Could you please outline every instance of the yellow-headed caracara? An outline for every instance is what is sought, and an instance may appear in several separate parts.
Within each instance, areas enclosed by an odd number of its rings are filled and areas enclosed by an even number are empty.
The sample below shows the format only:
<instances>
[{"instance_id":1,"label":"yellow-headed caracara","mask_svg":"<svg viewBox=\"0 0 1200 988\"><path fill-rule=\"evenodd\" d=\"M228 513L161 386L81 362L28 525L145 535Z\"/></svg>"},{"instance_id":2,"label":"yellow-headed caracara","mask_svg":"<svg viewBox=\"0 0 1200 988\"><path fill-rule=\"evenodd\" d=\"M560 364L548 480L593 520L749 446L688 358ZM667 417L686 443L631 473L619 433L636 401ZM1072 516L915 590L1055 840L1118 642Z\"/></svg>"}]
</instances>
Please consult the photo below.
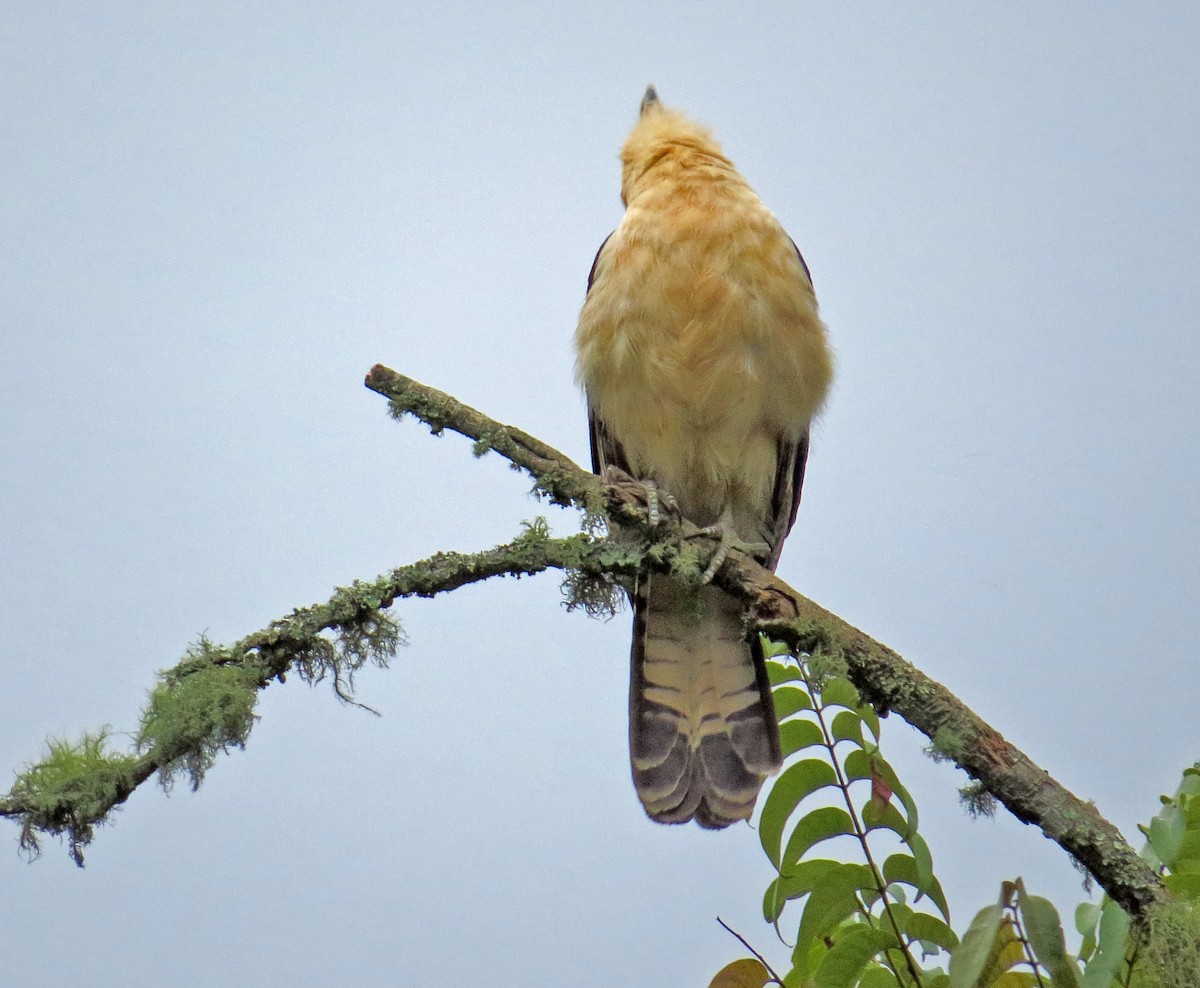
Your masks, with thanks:
<instances>
[{"instance_id":1,"label":"yellow-headed caracara","mask_svg":"<svg viewBox=\"0 0 1200 988\"><path fill-rule=\"evenodd\" d=\"M797 513L808 450L810 423L826 399L833 364L806 265L794 243L721 151L709 131L661 104L651 86L622 152L621 196L627 212L596 255L577 332L577 375L587 394L594 471L615 467L675 498L682 515L721 534L723 547L740 544L773 569ZM635 592L630 697L630 749L634 784L647 813L656 821L719 828L750 817L763 780L782 762L779 736L761 646L744 640L739 603L716 587L688 588L658 573L642 579Z\"/></svg>"}]
</instances>

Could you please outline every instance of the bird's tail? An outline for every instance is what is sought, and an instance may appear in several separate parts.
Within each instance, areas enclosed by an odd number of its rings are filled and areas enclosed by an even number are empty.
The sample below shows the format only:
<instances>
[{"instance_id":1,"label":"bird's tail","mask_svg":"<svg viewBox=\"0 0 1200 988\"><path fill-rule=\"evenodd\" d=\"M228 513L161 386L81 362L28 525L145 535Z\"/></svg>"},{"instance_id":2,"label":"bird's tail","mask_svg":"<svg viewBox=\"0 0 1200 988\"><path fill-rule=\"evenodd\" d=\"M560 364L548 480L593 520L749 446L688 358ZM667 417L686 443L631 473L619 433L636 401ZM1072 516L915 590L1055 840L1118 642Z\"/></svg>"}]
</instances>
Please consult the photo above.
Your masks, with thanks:
<instances>
[{"instance_id":1,"label":"bird's tail","mask_svg":"<svg viewBox=\"0 0 1200 988\"><path fill-rule=\"evenodd\" d=\"M630 750L634 784L648 816L662 823L683 823L694 818L704 828L721 828L750 817L763 780L781 766L779 733L762 651L757 641L747 644L742 635L741 607L736 600L714 586L688 590L669 577L656 574L644 582L635 596L630 697Z\"/></svg>"}]
</instances>

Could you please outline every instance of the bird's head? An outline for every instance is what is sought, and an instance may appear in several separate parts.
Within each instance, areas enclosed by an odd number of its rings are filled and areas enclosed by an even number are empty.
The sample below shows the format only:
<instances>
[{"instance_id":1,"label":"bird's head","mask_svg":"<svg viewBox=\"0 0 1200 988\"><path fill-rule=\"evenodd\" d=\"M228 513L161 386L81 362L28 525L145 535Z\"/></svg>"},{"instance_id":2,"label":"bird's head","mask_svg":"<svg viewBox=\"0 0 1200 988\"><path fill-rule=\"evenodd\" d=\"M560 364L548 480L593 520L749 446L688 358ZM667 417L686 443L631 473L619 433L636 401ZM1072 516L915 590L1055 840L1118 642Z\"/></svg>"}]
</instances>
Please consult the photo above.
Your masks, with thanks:
<instances>
[{"instance_id":1,"label":"bird's head","mask_svg":"<svg viewBox=\"0 0 1200 988\"><path fill-rule=\"evenodd\" d=\"M701 159L710 163L719 163L732 170L731 164L708 129L692 121L678 111L666 107L660 100L656 88L652 85L646 89L640 104L639 118L622 148L622 202L628 205L637 187L655 179L662 180Z\"/></svg>"}]
</instances>

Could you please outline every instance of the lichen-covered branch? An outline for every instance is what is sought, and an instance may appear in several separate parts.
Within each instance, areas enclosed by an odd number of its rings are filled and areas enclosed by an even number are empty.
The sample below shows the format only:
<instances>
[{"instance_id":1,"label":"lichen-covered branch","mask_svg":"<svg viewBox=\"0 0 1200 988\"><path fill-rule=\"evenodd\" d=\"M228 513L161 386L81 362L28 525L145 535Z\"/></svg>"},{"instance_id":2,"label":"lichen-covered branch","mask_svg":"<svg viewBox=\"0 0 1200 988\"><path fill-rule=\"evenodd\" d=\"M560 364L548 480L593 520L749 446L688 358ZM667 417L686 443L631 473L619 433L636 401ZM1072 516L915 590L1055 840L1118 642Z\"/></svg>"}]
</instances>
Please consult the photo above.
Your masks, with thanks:
<instances>
[{"instance_id":1,"label":"lichen-covered branch","mask_svg":"<svg viewBox=\"0 0 1200 988\"><path fill-rule=\"evenodd\" d=\"M383 365L374 365L363 382L367 388L389 399L389 411L397 421L409 413L427 425L435 436L449 429L473 440L476 456L493 450L529 473L535 482L535 490L548 496L554 503L564 506L574 505L589 510L600 510L603 486L593 474L582 470L562 453L515 427L501 424L449 395L415 381Z\"/></svg>"},{"instance_id":2,"label":"lichen-covered branch","mask_svg":"<svg viewBox=\"0 0 1200 988\"><path fill-rule=\"evenodd\" d=\"M63 836L76 863L83 864L83 850L110 814L156 773L167 788L182 771L196 788L220 752L244 745L254 724L257 692L292 672L311 683L330 678L339 697L350 702L354 674L368 663L384 666L404 639L400 626L384 611L402 597L428 597L500 575L531 575L553 567L593 581L591 602L581 589L579 605L591 609L606 585L609 598L615 590L610 575L634 574L642 563L642 553L586 534L553 539L540 521L510 543L476 554L444 553L336 591L327 602L300 609L225 647L201 638L175 667L162 672L142 716L133 752L111 750L107 731L84 735L79 741L53 739L44 758L20 772L8 796L0 797L0 815L15 819L20 827L20 847L36 855L41 835Z\"/></svg>"},{"instance_id":3,"label":"lichen-covered branch","mask_svg":"<svg viewBox=\"0 0 1200 988\"><path fill-rule=\"evenodd\" d=\"M354 674L367 664L385 665L403 641L402 627L385 611L399 598L432 596L499 575L527 576L550 568L567 572L568 603L594 613L610 611L618 586L646 568L672 571L684 578L698 578L704 534L688 520L670 515L653 527L647 521L644 489L634 482L603 482L548 445L385 367L374 367L365 385L388 398L393 416L414 415L438 434L449 428L473 440L477 455L493 450L532 476L536 493L620 525L620 538L602 538L588 532L566 538L552 538L543 522L534 522L513 542L479 554L441 554L337 591L324 603L300 609L226 647L201 639L175 667L163 672L142 717L133 752L110 751L106 732L86 735L79 741L52 740L45 758L20 773L9 795L0 798L0 814L20 823L22 848L36 853L40 834L65 836L77 863L95 830L138 787L157 773L166 787L182 772L197 787L219 752L244 745L253 726L258 691L293 672L308 683L330 679L339 697L350 702ZM931 739L936 750L960 766L1022 821L1035 824L1085 866L1116 902L1137 916L1165 895L1156 875L1091 804L1078 800L948 691L884 646L800 594L736 549L716 574L715 582L747 603L748 631L759 630L797 651L840 656L860 693L882 711L893 710Z\"/></svg>"},{"instance_id":4,"label":"lichen-covered branch","mask_svg":"<svg viewBox=\"0 0 1200 988\"><path fill-rule=\"evenodd\" d=\"M1158 877L1093 805L1076 797L951 693L887 647L800 594L746 555L733 551L714 581L746 602L750 626L800 651L822 650L840 654L858 691L882 711L893 710L930 739L936 752L954 761L1020 820L1035 825L1083 865L1118 903L1135 916L1165 895ZM394 416L410 413L427 422L436 433L449 428L475 440L477 449L492 449L531 473L539 485L582 507L595 504L594 478L554 449L381 365L369 372L365 385L390 399ZM657 566L679 565L676 550L698 535L698 529L685 520L673 519L653 531L664 551ZM646 533L633 485L612 485L600 489L610 517L631 521ZM432 407L437 411L432 421L423 414Z\"/></svg>"}]
</instances>

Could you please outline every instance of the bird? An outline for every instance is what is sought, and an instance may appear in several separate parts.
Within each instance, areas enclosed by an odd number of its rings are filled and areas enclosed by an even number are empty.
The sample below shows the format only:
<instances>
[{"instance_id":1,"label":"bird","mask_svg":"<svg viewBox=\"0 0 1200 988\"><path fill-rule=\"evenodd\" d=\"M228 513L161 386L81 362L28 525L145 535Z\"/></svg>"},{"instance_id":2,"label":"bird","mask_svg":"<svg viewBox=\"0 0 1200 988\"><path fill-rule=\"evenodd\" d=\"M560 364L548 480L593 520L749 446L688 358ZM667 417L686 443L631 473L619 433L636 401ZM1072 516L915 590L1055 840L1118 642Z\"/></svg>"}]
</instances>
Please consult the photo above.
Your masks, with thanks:
<instances>
[{"instance_id":1,"label":"bird","mask_svg":"<svg viewBox=\"0 0 1200 988\"><path fill-rule=\"evenodd\" d=\"M662 823L696 823L717 830L750 818L763 782L782 765L780 738L760 639L745 639L741 604L709 581L732 546L747 550L773 571L796 518L809 450L811 424L825 403L833 376L833 357L806 263L792 239L736 169L708 129L662 103L651 85L620 154L623 218L595 255L576 332L576 377L586 396L594 473L624 474L644 484L653 509L659 496L720 540L701 581L660 573L640 576L630 593L633 615L629 709L630 761L635 790L649 818Z\"/></svg>"}]
</instances>

